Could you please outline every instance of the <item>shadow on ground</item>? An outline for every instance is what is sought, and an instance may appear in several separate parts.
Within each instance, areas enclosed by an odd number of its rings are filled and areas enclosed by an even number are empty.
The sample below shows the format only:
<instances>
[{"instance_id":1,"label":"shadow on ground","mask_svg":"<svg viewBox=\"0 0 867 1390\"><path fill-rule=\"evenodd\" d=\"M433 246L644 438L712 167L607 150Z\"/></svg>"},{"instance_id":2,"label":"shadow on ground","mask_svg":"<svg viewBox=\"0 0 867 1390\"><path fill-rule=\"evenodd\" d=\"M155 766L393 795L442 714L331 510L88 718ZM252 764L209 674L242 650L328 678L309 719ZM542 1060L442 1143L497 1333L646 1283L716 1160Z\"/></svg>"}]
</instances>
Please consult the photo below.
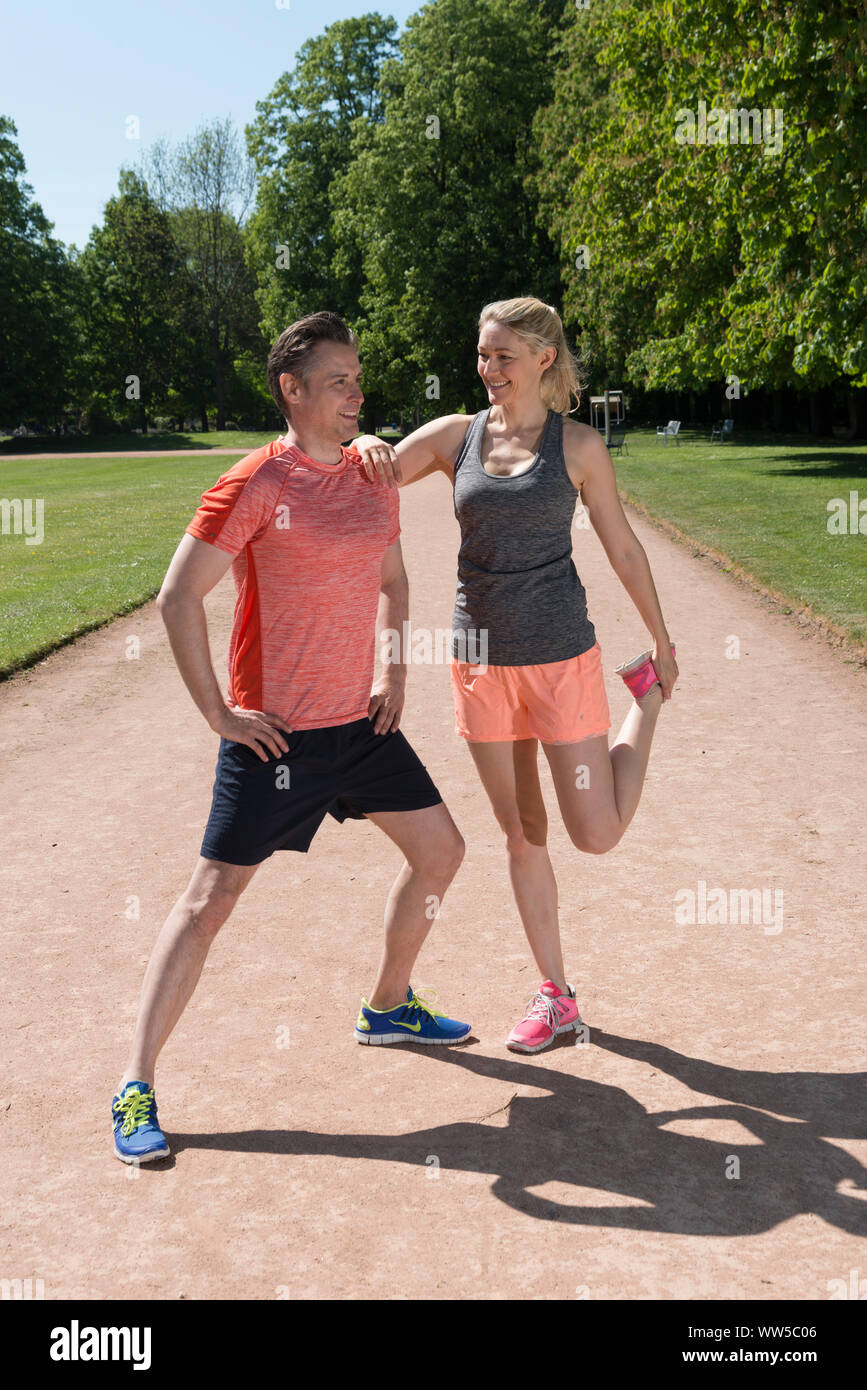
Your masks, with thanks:
<instances>
[{"instance_id":1,"label":"shadow on ground","mask_svg":"<svg viewBox=\"0 0 867 1390\"><path fill-rule=\"evenodd\" d=\"M549 1069L528 1061L490 1058L466 1049L429 1049L425 1054L433 1064L454 1066L519 1087L536 1086L550 1093L541 1097L512 1096L492 1124L490 1114L400 1136L257 1130L218 1134L176 1134L167 1136L175 1154L186 1148L399 1162L421 1167L435 1155L441 1169L493 1174L492 1193L508 1206L540 1220L661 1232L731 1236L765 1231L798 1214L815 1213L828 1223L853 1234L867 1234L867 1170L828 1139L864 1137L867 1130L864 1102L866 1074L778 1073L739 1070L688 1057L656 1044L593 1031L594 1045L645 1064L722 1103L661 1112L649 1112L622 1088ZM739 1122L753 1139L740 1145L680 1134L665 1126L693 1120ZM557 1201L531 1190L553 1181L576 1188L576 1203ZM740 1161L740 1177L726 1177L732 1154ZM594 1204L581 1204L581 1189L595 1191ZM608 1205L598 1199L608 1193L622 1200Z\"/></svg>"},{"instance_id":2,"label":"shadow on ground","mask_svg":"<svg viewBox=\"0 0 867 1390\"><path fill-rule=\"evenodd\" d=\"M867 448L857 452L842 452L838 449L830 449L823 455L819 448L802 454L789 454L786 459L787 466L777 468L771 467L761 470L768 476L814 477L821 478L851 478L867 476Z\"/></svg>"}]
</instances>

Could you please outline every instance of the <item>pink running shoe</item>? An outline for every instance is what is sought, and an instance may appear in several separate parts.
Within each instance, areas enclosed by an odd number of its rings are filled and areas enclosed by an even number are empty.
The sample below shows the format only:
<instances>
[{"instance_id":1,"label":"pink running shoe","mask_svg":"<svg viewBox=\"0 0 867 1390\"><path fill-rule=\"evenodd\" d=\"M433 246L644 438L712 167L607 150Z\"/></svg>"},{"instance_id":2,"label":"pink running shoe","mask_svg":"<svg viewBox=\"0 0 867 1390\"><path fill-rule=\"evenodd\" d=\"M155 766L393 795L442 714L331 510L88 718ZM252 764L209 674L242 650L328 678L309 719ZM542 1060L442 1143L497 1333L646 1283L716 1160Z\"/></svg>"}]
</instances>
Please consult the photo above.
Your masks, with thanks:
<instances>
[{"instance_id":1,"label":"pink running shoe","mask_svg":"<svg viewBox=\"0 0 867 1390\"><path fill-rule=\"evenodd\" d=\"M615 673L620 674L626 685L635 699L639 700L651 690L654 684L658 684L658 676L651 658L651 651L646 651L631 661L621 664L615 668ZM671 651L676 657L676 647L672 643Z\"/></svg>"},{"instance_id":2,"label":"pink running shoe","mask_svg":"<svg viewBox=\"0 0 867 1390\"><path fill-rule=\"evenodd\" d=\"M536 1053L551 1044L558 1034L577 1029L582 1024L573 988L568 986L568 994L562 994L550 980L542 983L538 991L528 1003L524 1017L511 1032L505 1044L511 1050L527 1053Z\"/></svg>"}]
</instances>

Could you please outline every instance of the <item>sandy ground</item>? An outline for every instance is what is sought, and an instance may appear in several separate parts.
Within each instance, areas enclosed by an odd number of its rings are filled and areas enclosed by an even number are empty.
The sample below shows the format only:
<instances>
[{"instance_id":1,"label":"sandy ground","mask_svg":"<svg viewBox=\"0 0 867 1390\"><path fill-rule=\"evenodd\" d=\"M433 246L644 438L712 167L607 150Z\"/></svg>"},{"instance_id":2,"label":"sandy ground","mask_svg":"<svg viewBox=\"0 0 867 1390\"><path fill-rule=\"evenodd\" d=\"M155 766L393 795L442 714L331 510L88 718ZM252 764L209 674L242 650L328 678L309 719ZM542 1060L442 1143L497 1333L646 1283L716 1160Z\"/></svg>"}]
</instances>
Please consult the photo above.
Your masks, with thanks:
<instances>
[{"instance_id":1,"label":"sandy ground","mask_svg":"<svg viewBox=\"0 0 867 1390\"><path fill-rule=\"evenodd\" d=\"M568 968L591 1036L526 1059L507 1052L502 1041L538 982L511 897L500 834L454 724L446 665L413 667L403 728L428 766L468 843L467 857L420 959L413 983L437 988L448 1012L474 1022L474 1039L461 1049L363 1048L352 1040L353 1019L378 962L383 901L400 862L397 850L368 823L327 821L308 856L276 855L258 874L213 948L197 993L161 1058L156 1091L173 1158L137 1173L113 1158L109 1107L129 1043L145 961L162 920L192 871L208 809L217 743L184 690L153 604L61 650L0 688L3 1028L0 1277L42 1280L45 1298L336 1298L821 1299L866 1270L863 910L867 696L865 676L726 576L634 518L652 566L683 675L660 720L643 801L626 837L608 856L583 856L568 842L544 767ZM436 476L400 495L414 627L449 627L458 536L446 483ZM615 729L629 701L612 668L646 646L644 629L591 531L576 531L576 556L603 651ZM766 890L765 921L678 922L675 905L702 883L710 890ZM222 677L233 593L228 577L208 599L215 662ZM140 658L126 658L128 636L140 638Z\"/></svg>"}]
</instances>

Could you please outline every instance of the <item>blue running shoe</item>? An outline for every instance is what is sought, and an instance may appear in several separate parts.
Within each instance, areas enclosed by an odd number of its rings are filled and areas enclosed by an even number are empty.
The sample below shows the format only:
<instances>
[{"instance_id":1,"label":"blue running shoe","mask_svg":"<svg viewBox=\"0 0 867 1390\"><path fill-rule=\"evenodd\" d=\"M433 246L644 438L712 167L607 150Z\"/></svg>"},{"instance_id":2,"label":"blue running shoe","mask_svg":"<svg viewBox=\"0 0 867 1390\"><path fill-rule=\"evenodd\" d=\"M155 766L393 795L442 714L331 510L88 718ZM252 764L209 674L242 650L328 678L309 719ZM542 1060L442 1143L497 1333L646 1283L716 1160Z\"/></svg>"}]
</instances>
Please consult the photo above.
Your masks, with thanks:
<instances>
[{"instance_id":1,"label":"blue running shoe","mask_svg":"<svg viewBox=\"0 0 867 1390\"><path fill-rule=\"evenodd\" d=\"M153 1090L142 1081L128 1082L121 1092L113 1097L112 1107L115 1147L115 1155L124 1163L142 1163L164 1158L171 1153L164 1135L158 1126L157 1107Z\"/></svg>"},{"instance_id":2,"label":"blue running shoe","mask_svg":"<svg viewBox=\"0 0 867 1390\"><path fill-rule=\"evenodd\" d=\"M448 1018L432 1007L427 998L417 993L410 987L407 992L407 1002L386 1011L373 1010L364 998L356 1024L354 1036L359 1043L378 1045L405 1042L428 1044L452 1045L465 1039L471 1033L471 1025ZM435 1000L437 991L429 991Z\"/></svg>"}]
</instances>

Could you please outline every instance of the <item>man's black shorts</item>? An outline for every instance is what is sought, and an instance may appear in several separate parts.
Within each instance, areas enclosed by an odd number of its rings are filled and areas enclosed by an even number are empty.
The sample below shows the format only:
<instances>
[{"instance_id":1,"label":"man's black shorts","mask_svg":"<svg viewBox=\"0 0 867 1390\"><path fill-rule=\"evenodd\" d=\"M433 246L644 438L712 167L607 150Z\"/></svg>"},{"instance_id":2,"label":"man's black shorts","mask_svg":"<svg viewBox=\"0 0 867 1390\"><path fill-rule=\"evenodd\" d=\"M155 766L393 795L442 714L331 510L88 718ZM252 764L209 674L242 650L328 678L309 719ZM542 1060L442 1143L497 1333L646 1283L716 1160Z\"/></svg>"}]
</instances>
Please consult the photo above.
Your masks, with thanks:
<instances>
[{"instance_id":1,"label":"man's black shorts","mask_svg":"<svg viewBox=\"0 0 867 1390\"><path fill-rule=\"evenodd\" d=\"M239 865L256 865L278 850L307 851L327 812L340 822L347 818L360 819L370 812L415 810L441 803L442 799L427 771L400 730L378 735L368 717L351 723L284 734L290 752L270 757L266 763L247 745L221 739L210 815L201 849L202 857Z\"/></svg>"}]
</instances>

